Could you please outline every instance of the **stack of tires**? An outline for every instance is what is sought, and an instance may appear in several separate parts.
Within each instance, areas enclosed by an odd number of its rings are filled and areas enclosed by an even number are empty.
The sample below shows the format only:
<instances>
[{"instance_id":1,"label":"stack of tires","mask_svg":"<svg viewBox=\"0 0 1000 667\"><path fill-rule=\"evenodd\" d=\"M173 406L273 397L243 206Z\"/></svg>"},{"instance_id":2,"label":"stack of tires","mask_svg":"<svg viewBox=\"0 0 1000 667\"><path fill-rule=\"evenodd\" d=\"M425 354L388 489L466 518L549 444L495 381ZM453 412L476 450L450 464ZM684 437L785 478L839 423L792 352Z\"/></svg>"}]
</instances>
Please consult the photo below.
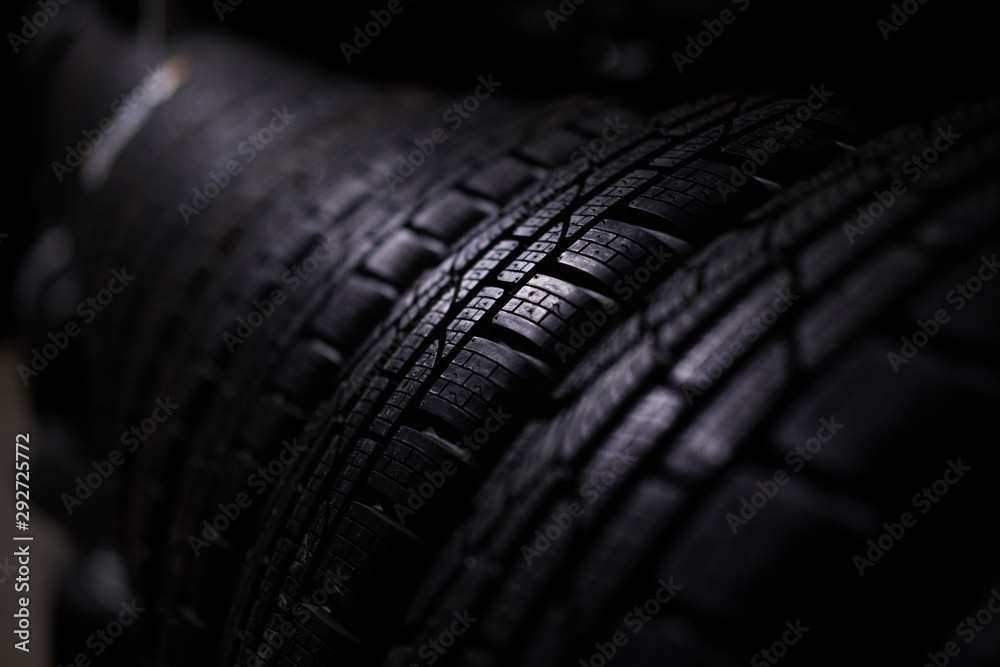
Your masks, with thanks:
<instances>
[{"instance_id":1,"label":"stack of tires","mask_svg":"<svg viewBox=\"0 0 1000 667\"><path fill-rule=\"evenodd\" d=\"M66 313L81 329L74 385L59 386L58 400L85 405L80 460L113 461L111 523L131 583L145 608L141 660L158 665L538 665L921 664L993 664L1000 655L1000 635L986 621L1000 576L989 521L998 475L994 417L1000 393L998 245L1000 146L997 99L984 96L903 112L816 85L791 94L720 94L650 113L587 97L532 101L505 97L502 77L486 72L455 93L373 83L314 71L218 36L182 36L160 51L138 50L109 29L82 33L66 44L51 74L53 91L86 100L72 117L52 121L51 144L62 145L109 114L102 102L134 88L148 66L168 73L170 94L137 105L144 115L130 136L110 134L100 180L75 171L48 235L71 239L73 287L80 300L99 293L115 275L133 276L90 320Z\"/></svg>"}]
</instances>

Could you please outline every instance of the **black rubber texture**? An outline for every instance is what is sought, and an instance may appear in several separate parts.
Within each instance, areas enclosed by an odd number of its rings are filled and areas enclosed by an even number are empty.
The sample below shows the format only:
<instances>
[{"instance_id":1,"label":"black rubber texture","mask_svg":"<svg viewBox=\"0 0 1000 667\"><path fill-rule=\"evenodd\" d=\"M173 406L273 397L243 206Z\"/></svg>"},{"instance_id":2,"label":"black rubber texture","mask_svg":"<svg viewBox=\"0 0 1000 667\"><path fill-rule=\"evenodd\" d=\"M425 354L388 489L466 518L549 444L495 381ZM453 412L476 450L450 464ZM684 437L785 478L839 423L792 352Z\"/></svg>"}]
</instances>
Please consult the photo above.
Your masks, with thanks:
<instances>
[{"instance_id":1,"label":"black rubber texture","mask_svg":"<svg viewBox=\"0 0 1000 667\"><path fill-rule=\"evenodd\" d=\"M991 433L1000 393L1000 360L996 348L1000 291L988 282L960 311L945 295L993 262L1000 243L1000 143L995 104L970 104L934 122L893 133L766 208L692 257L606 338L552 391L476 496L473 513L432 566L407 616L413 634L386 665L430 664L455 665L591 665L613 652L616 665L773 665L760 654L800 620L809 631L776 655L785 664L922 664L954 640L963 665L996 665L1000 652L996 632L956 635L956 625L986 606L1000 574L983 517L993 503L998 457ZM902 175L899 168L952 126L961 142L915 183L874 225L851 243L845 225L856 225L858 210ZM895 369L886 357L941 307L952 317L917 355ZM861 577L854 559L907 510L917 519ZM778 472L790 477L748 522L727 519ZM839 431L806 463L784 458L831 421ZM940 479L953 463L969 468L946 493L914 505L910 497ZM467 611L477 621L444 652L427 643L454 630L452 613ZM754 323L787 290L797 299L763 329ZM665 584L675 584L675 597L648 606L644 620L635 612ZM582 505L582 515L566 522L570 503ZM624 644L608 644L619 631Z\"/></svg>"},{"instance_id":2,"label":"black rubber texture","mask_svg":"<svg viewBox=\"0 0 1000 667\"><path fill-rule=\"evenodd\" d=\"M191 78L152 117L121 155L99 196L83 196L73 218L92 295L122 266L137 276L85 334L94 375L94 455L117 449L122 430L140 422L167 396L180 407L125 462L120 537L134 583L151 609L144 626L154 664L408 665L467 608L478 619L436 662L452 664L579 664L613 633L624 613L671 577L683 588L664 614L622 648L621 664L722 664L745 661L799 616L815 626L796 652L820 664L835 652L845 662L871 639L874 655L919 657L943 642L965 604L988 596L993 570L974 512L929 516L909 532L902 566L881 563L857 581L850 556L952 457L966 456L983 477L956 490L956 509L986 502L993 453L973 441L997 399L996 296L986 288L966 318L957 317L895 377L884 354L994 247L997 206L995 107L981 103L884 136L888 123L834 95L793 130L790 121L809 97L723 94L643 120L607 102L579 98L533 105L491 96L394 192L385 178L461 97L410 88L383 89L307 72L237 44L220 47L195 37L171 49L193 62ZM736 537L726 525L726 510L783 464L781 456L831 414L850 426ZM953 150L851 244L843 226L899 173L900 165L950 124L963 135ZM587 481L627 450L639 459L530 567L520 550ZM243 172L187 225L177 210L230 159L240 159ZM236 147L285 106L296 118L253 162L242 162ZM918 589L907 579L925 567L920 554L943 535L959 541L956 550L933 551L949 585ZM223 337L276 290L285 297L241 345ZM253 500L209 545L192 542L242 492ZM743 327L784 295L789 307L752 341L744 341ZM734 342L747 349L705 387L695 383ZM110 69L117 67L111 36L82 36L73 48L107 53ZM259 492L250 482L257 471L302 448ZM743 185L722 188L752 154L768 156ZM579 151L622 123L629 127L588 160ZM900 619L877 625L892 601L918 594ZM307 276L287 272L315 257L321 239L328 255ZM927 650L892 634L921 627ZM997 643L983 637L966 654L994 655ZM74 80L72 57L60 76Z\"/></svg>"},{"instance_id":3,"label":"black rubber texture","mask_svg":"<svg viewBox=\"0 0 1000 667\"><path fill-rule=\"evenodd\" d=\"M195 39L174 45L172 52L192 60L192 77L151 119L120 157L99 197L84 197L75 227L92 280L88 293L106 285L110 271L124 267L138 277L102 314L87 335L97 386L93 393L96 457L118 448L122 429L148 418L158 399L168 398L181 407L125 461L129 472L122 505L125 552L136 586L163 615L147 626L163 663L213 653L247 547L267 502L259 499L223 537L195 559L188 537L197 533L206 509L233 500L251 473L280 453L282 441L295 439L305 415L332 392L342 364L395 304L399 293L476 225L489 225L517 195L559 167L569 174L569 157L610 125L635 126L633 116L611 105L580 99L529 107L496 97L485 101L397 192L389 192L384 175L396 168L395 156L413 150L413 139L429 135L456 99L415 89L385 90L319 77L245 47ZM185 226L177 208L234 154L242 138L266 123L273 107L287 102L297 122L239 175L217 200ZM222 336L277 287L289 298L231 355ZM284 273L314 252L322 238L336 254L299 283L283 280ZM73 47L97 52L113 38L97 34ZM61 78L74 81L72 56ZM204 596L207 582L220 594Z\"/></svg>"},{"instance_id":4,"label":"black rubber texture","mask_svg":"<svg viewBox=\"0 0 1000 667\"><path fill-rule=\"evenodd\" d=\"M638 303L638 296L627 299L615 286L650 260L665 256L656 282L669 276L691 250L734 225L772 195L769 188L753 180L724 201L715 188L743 158L734 147L773 136L773 125L804 101L761 96L712 99L651 120L599 164L547 195L545 207L512 208L510 213L486 225L400 299L393 314L359 350L333 396L307 426L308 456L277 489L257 543L262 555L248 559L228 630L239 633L242 648L224 660L244 665L251 653L280 665L282 656L301 664L373 659L393 636L396 623L430 560L468 508L472 492L501 456L511 437L536 414L536 406L600 335L574 345L572 334L586 319L586 311ZM782 144L767 172L771 189L789 183L847 153L850 135L860 144L876 123L862 114L833 106L817 122L807 123L797 141ZM403 511L412 490L449 464L456 470L418 511ZM465 462L461 444L501 414L505 423ZM286 621L296 628L294 642L275 653L264 647ZM322 595L323 584L333 571L342 579L336 596ZM323 605L302 605L320 595Z\"/></svg>"}]
</instances>

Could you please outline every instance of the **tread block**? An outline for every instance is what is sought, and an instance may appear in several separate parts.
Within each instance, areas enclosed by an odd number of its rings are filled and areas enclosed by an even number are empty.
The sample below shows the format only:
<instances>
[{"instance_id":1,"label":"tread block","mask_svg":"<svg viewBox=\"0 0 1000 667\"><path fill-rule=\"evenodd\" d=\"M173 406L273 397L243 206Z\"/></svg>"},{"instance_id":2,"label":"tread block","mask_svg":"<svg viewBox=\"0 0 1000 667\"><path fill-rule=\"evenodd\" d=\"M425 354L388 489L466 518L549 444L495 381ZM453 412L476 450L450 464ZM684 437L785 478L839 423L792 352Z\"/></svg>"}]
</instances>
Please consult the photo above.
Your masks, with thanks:
<instances>
[{"instance_id":1,"label":"tread block","mask_svg":"<svg viewBox=\"0 0 1000 667\"><path fill-rule=\"evenodd\" d=\"M345 573L349 573L343 588L343 594L337 601L338 605L351 610L351 620L359 620L358 616L378 617L406 603L406 596L401 594L413 587L412 570L421 560L416 536L407 528L395 521L391 508L380 509L357 501L347 505L330 546L331 562L341 565ZM400 562L394 555L408 552L409 558ZM384 567L389 562L397 563L395 568Z\"/></svg>"},{"instance_id":2,"label":"tread block","mask_svg":"<svg viewBox=\"0 0 1000 667\"><path fill-rule=\"evenodd\" d=\"M656 368L656 354L651 345L639 344L624 354L618 363L593 382L579 399L576 405L565 413L566 423L561 435L554 433L550 436L553 443L562 443L557 458L573 461L612 420L623 409L627 411L617 435L613 435L606 445L606 452L618 447L639 456L655 442L656 438L668 429L682 411L683 399L675 392L661 387L647 394L639 390ZM603 454L589 465L599 470L608 457Z\"/></svg>"},{"instance_id":3,"label":"tread block","mask_svg":"<svg viewBox=\"0 0 1000 667\"><path fill-rule=\"evenodd\" d=\"M783 457L794 449L795 466L852 484L879 487L884 493L908 497L913 490L911 477L919 470L928 481L936 478L947 455L939 451L950 442L959 455L966 444L988 428L987 421L1000 400L1000 384L984 369L963 368L960 373L930 346L900 369L899 375L892 373L885 354L899 341L874 336L862 342L848 358L832 367L822 383L792 401L774 425L771 438L774 452ZM898 474L899 461L906 460L909 475ZM978 465L986 465L980 454ZM947 420L940 419L941 414L950 415Z\"/></svg>"},{"instance_id":4,"label":"tread block","mask_svg":"<svg viewBox=\"0 0 1000 667\"><path fill-rule=\"evenodd\" d=\"M717 126L699 135L688 138L680 143L674 145L669 149L650 161L651 166L664 167L673 167L701 152L719 140L722 136L723 130L722 126Z\"/></svg>"},{"instance_id":5,"label":"tread block","mask_svg":"<svg viewBox=\"0 0 1000 667\"><path fill-rule=\"evenodd\" d=\"M738 216L764 200L768 193L764 187L755 181L749 181L734 192L726 191L724 197L722 185L727 184L732 168L709 160L697 159L658 182L629 204L631 208L646 211L662 218L670 227L667 231L687 241L702 244L738 222ZM731 209L726 216L721 216L716 212L723 207Z\"/></svg>"},{"instance_id":6,"label":"tread block","mask_svg":"<svg viewBox=\"0 0 1000 667\"><path fill-rule=\"evenodd\" d=\"M325 391L333 388L343 361L342 356L334 349L319 339L311 339L307 341L297 341L284 357L272 376L271 381L274 387L282 391L294 401L300 403L307 399L312 402L320 400Z\"/></svg>"},{"instance_id":7,"label":"tread block","mask_svg":"<svg viewBox=\"0 0 1000 667\"><path fill-rule=\"evenodd\" d=\"M566 129L558 129L521 148L519 152L529 158L549 167L553 167L567 162L574 151L587 144L588 138L582 134Z\"/></svg>"},{"instance_id":8,"label":"tread block","mask_svg":"<svg viewBox=\"0 0 1000 667\"><path fill-rule=\"evenodd\" d=\"M494 317L493 323L507 329L531 341L546 352L553 353L559 343L567 343L572 334L571 325L579 319L587 317L587 312L597 310L606 317L603 302L590 293L563 280L540 274L531 278L502 308Z\"/></svg>"},{"instance_id":9,"label":"tread block","mask_svg":"<svg viewBox=\"0 0 1000 667\"><path fill-rule=\"evenodd\" d=\"M863 138L869 137L886 130L885 121L877 118L876 116L842 106L832 105L819 109L813 118L835 129L833 133L838 140L857 146Z\"/></svg>"},{"instance_id":10,"label":"tread block","mask_svg":"<svg viewBox=\"0 0 1000 667\"><path fill-rule=\"evenodd\" d=\"M540 178L541 174L527 164L512 157L503 157L465 180L465 186L470 190L498 204L504 204L520 191L526 188Z\"/></svg>"},{"instance_id":11,"label":"tread block","mask_svg":"<svg viewBox=\"0 0 1000 667\"><path fill-rule=\"evenodd\" d=\"M753 356L725 385L717 395L711 396L685 392L686 399L692 403L702 400L710 401L707 407L699 412L685 431L680 434L667 453L666 464L669 470L678 474L699 477L709 473L726 462L765 416L785 388L791 375L791 353L784 341L776 341Z\"/></svg>"},{"instance_id":12,"label":"tread block","mask_svg":"<svg viewBox=\"0 0 1000 667\"><path fill-rule=\"evenodd\" d=\"M787 135L790 125L783 130L776 129L774 125L764 125L721 147L723 152L757 163L759 175L784 183L792 183L802 178L803 173L815 171L844 153L834 140L828 136L805 127L797 128L791 136ZM768 157L761 165L759 158L761 151ZM766 150L768 145L776 146L773 151ZM757 161L750 156L757 153Z\"/></svg>"},{"instance_id":13,"label":"tread block","mask_svg":"<svg viewBox=\"0 0 1000 667\"><path fill-rule=\"evenodd\" d=\"M607 523L593 539L593 545L575 571L570 594L573 606L583 611L585 616L592 616L607 606L614 597L620 582L625 580L645 552L669 526L684 503L684 495L680 489L657 479L646 479L636 483L628 492L621 505L615 512L615 520Z\"/></svg>"},{"instance_id":14,"label":"tread block","mask_svg":"<svg viewBox=\"0 0 1000 667\"><path fill-rule=\"evenodd\" d=\"M621 280L637 271L639 265L653 254L660 267L658 270L664 270L663 259L671 259L681 251L686 250L689 246L679 239L673 238L670 246L639 227L614 220L604 220L586 232L558 257L559 263L572 267L595 278L608 287L618 284Z\"/></svg>"},{"instance_id":15,"label":"tread block","mask_svg":"<svg viewBox=\"0 0 1000 667\"><path fill-rule=\"evenodd\" d=\"M689 350L678 361L671 372L671 380L678 385L703 391L720 377L721 373L741 357L763 336L776 327L786 313L792 312L801 296L791 293L790 275L783 272L764 279L758 287L736 304Z\"/></svg>"},{"instance_id":16,"label":"tread block","mask_svg":"<svg viewBox=\"0 0 1000 667\"><path fill-rule=\"evenodd\" d=\"M267 249L267 253L278 266L287 267L295 264L299 264L312 253L319 239L326 235L327 230L315 221L310 221L295 229L278 239L275 246Z\"/></svg>"},{"instance_id":17,"label":"tread block","mask_svg":"<svg viewBox=\"0 0 1000 667\"><path fill-rule=\"evenodd\" d=\"M405 428L389 442L376 462L367 482L368 487L386 497L392 504L383 510L410 530L420 531L456 521L464 511L477 487L479 476L462 458L471 455L472 451L462 452L456 447L448 448L424 434Z\"/></svg>"},{"instance_id":18,"label":"tread block","mask_svg":"<svg viewBox=\"0 0 1000 667\"><path fill-rule=\"evenodd\" d=\"M844 494L818 489L800 476L792 476L757 514L762 514L738 524L734 535L727 513L738 517L742 499L758 492L757 481L771 480L774 470L746 465L719 482L685 525L685 529L652 569L683 585L684 603L726 623L739 624L748 634L766 633L766 627L776 620L768 616L801 612L803 598L828 599L839 597L841 585L851 588L869 583L858 577L845 550L865 541L860 537L880 525L876 511ZM779 628L787 618L776 619Z\"/></svg>"},{"instance_id":19,"label":"tread block","mask_svg":"<svg viewBox=\"0 0 1000 667\"><path fill-rule=\"evenodd\" d=\"M914 281L929 261L926 256L911 248L896 247L885 250L867 261L853 273L837 282L808 310L797 324L794 333L802 363L809 366L820 363L839 345L862 326L865 321L879 314L882 308Z\"/></svg>"},{"instance_id":20,"label":"tread block","mask_svg":"<svg viewBox=\"0 0 1000 667\"><path fill-rule=\"evenodd\" d=\"M361 178L346 178L339 181L329 190L325 192L322 198L318 203L318 210L330 220L336 220L349 211L353 209L372 196L372 186Z\"/></svg>"},{"instance_id":21,"label":"tread block","mask_svg":"<svg viewBox=\"0 0 1000 667\"><path fill-rule=\"evenodd\" d=\"M396 297L395 291L388 285L374 279L356 275L349 277L340 289L331 294L326 305L312 324L313 330L336 349L350 350L388 313Z\"/></svg>"},{"instance_id":22,"label":"tread block","mask_svg":"<svg viewBox=\"0 0 1000 667\"><path fill-rule=\"evenodd\" d=\"M420 404L421 409L461 428L464 433L471 433L484 425L490 416L491 405L502 410L504 398L528 381L537 380L540 372L518 353L502 345L477 337L468 342L464 349L456 355L447 368L435 382Z\"/></svg>"},{"instance_id":23,"label":"tread block","mask_svg":"<svg viewBox=\"0 0 1000 667\"><path fill-rule=\"evenodd\" d=\"M365 268L368 272L380 277L389 283L401 289L406 287L421 273L435 264L444 256L446 249L443 244L417 234L410 230L404 228L398 230L379 245L366 261Z\"/></svg>"},{"instance_id":24,"label":"tread block","mask_svg":"<svg viewBox=\"0 0 1000 667\"><path fill-rule=\"evenodd\" d=\"M642 117L629 110L617 108L608 110L603 114L592 114L578 120L575 124L579 129L595 137L601 135L609 126L609 121L615 123L632 126L637 125L643 121Z\"/></svg>"},{"instance_id":25,"label":"tread block","mask_svg":"<svg viewBox=\"0 0 1000 667\"><path fill-rule=\"evenodd\" d=\"M439 198L433 200L414 215L410 225L414 228L427 233L448 242L454 241L470 230L490 213L485 204L461 192L451 191Z\"/></svg>"}]
</instances>

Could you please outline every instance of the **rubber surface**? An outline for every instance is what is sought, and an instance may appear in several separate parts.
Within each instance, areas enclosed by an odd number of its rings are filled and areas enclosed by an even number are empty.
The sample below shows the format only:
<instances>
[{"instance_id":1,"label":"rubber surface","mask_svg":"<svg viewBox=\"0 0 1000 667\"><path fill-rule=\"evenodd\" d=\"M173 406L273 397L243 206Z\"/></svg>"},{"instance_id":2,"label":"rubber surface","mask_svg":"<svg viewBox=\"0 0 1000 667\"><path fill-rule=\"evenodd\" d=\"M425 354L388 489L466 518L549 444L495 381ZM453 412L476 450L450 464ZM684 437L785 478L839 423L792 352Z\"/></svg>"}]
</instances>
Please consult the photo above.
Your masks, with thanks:
<instances>
[{"instance_id":1,"label":"rubber surface","mask_svg":"<svg viewBox=\"0 0 1000 667\"><path fill-rule=\"evenodd\" d=\"M943 645L961 614L989 596L993 569L977 510L988 503L994 455L980 438L998 396L996 291L986 283L962 311L944 295L990 265L996 242L996 104L978 101L884 134L900 120L871 113L820 85L797 96L722 94L644 119L611 103L579 98L541 104L506 100L488 73L459 95L372 86L311 73L240 46L191 37L166 54L186 59L191 75L127 145L97 194L82 193L70 219L91 295L117 271L136 275L87 331L95 457L123 448L125 430L170 404L172 413L130 451L120 474L120 538L133 582L153 611L143 627L155 663L289 664L587 664L610 643L621 664L745 662L800 620L809 628L787 652L815 664L901 655L914 661ZM911 494L964 464L970 471L861 578L852 558L908 507ZM891 362L886 355L943 307L952 314L911 360ZM137 67L121 65L111 36L94 34L72 48L102 51L124 87ZM232 160L241 167L195 216L181 212ZM823 447L779 484L774 474L798 464L785 453L821 436ZM887 196L897 178L905 190L860 229L857 209ZM249 161L242 146L278 118L290 119ZM447 111L484 87L497 87L454 127ZM636 629L626 614L658 593L671 596ZM983 636L962 652L985 661L997 653L997 643ZM914 173L912 159L937 142L940 161ZM757 493L767 502L742 516L741 500ZM389 175L408 159L413 172L391 186ZM915 585L930 569L949 583ZM59 77L70 86L76 74L70 57ZM447 137L421 153L436 128Z\"/></svg>"}]
</instances>

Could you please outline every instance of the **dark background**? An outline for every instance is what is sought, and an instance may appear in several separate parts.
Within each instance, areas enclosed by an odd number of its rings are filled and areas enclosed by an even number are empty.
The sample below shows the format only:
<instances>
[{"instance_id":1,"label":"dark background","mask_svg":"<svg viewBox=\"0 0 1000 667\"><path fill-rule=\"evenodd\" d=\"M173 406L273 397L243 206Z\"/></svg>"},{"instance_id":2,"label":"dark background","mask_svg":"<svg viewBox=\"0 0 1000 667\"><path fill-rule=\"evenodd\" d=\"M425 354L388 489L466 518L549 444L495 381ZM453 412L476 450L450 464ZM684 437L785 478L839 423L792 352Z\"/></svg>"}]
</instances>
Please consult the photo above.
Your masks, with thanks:
<instances>
[{"instance_id":1,"label":"dark background","mask_svg":"<svg viewBox=\"0 0 1000 667\"><path fill-rule=\"evenodd\" d=\"M700 2L623 0L509 0L499 3L446 0L400 0L404 8L348 65L339 44L354 40L354 27L372 20L370 11L386 9L387 0L356 2L242 0L230 11L218 11L227 0L70 0L54 21L15 54L7 37L3 89L3 152L6 164L3 232L9 235L0 245L0 308L3 333L10 334L9 291L17 257L27 245L42 213L29 197L31 167L44 167L34 150L44 129L38 126L46 88L46 60L58 56L55 44L92 20L89 10L96 8L127 31L159 37L189 30L221 31L242 36L324 68L388 82L414 82L435 87L463 89L480 74L492 73L504 84L504 94L537 98L579 93L619 96L639 112L652 112L708 93L732 90L796 90L823 83L843 97L855 97L871 106L923 107L996 88L996 72L990 70L1000 59L992 4L979 1L910 0L919 10L886 42L876 22L890 17L894 3L856 0L802 3L785 0L751 0L745 12L732 0ZM728 7L737 18L680 74L671 56ZM9 2L3 10L4 33L20 32L21 17L39 10L36 2ZM562 7L576 8L554 31L545 13ZM72 106L73 99L49 102Z\"/></svg>"}]
</instances>

